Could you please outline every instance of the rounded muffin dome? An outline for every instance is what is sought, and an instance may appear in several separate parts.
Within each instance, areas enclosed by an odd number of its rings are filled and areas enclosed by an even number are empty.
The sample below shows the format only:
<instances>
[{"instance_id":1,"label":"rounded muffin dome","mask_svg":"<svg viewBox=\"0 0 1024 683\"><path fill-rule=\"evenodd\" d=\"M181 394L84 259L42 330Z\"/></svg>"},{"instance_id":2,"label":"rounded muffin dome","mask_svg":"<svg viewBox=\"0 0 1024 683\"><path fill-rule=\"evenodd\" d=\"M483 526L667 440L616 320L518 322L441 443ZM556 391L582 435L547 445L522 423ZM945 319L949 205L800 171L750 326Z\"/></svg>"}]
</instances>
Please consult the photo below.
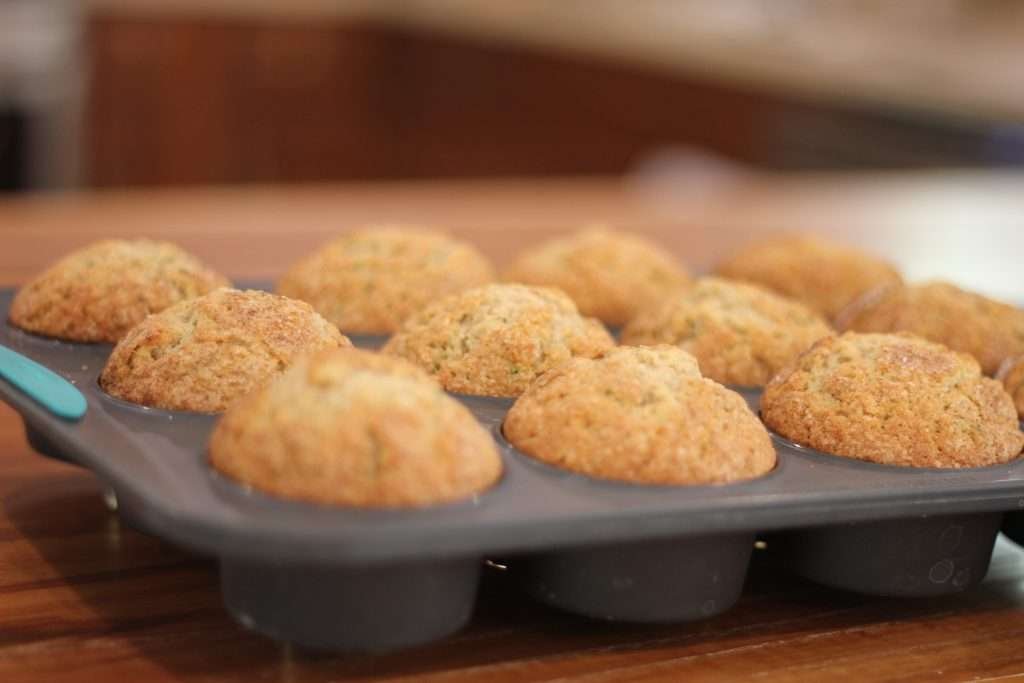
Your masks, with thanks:
<instances>
[{"instance_id":1,"label":"rounded muffin dome","mask_svg":"<svg viewBox=\"0 0 1024 683\"><path fill-rule=\"evenodd\" d=\"M946 468L973 467L1007 462L1018 456L1024 443L1012 401L997 381L982 376L978 363L973 358L911 335L850 333L822 339L767 385L760 405L764 423L781 435L797 443L831 454L891 465Z\"/></svg>"},{"instance_id":2,"label":"rounded muffin dome","mask_svg":"<svg viewBox=\"0 0 1024 683\"><path fill-rule=\"evenodd\" d=\"M593 357L613 347L614 341L599 320L581 317L571 299L558 290L514 284L492 284L446 297L410 317L385 345L382 352L409 360L429 372L449 391L483 396L518 396L540 374L573 357Z\"/></svg>"},{"instance_id":3,"label":"rounded muffin dome","mask_svg":"<svg viewBox=\"0 0 1024 683\"><path fill-rule=\"evenodd\" d=\"M115 347L100 377L100 385L111 395L130 402L167 409L203 412L221 412L236 399L285 369L300 355L328 348L351 345L349 340L305 303L264 292L220 289L201 297L182 302L141 322Z\"/></svg>"},{"instance_id":4,"label":"rounded muffin dome","mask_svg":"<svg viewBox=\"0 0 1024 683\"><path fill-rule=\"evenodd\" d=\"M462 404L445 394L428 375L405 361L361 350L340 349L302 358L278 378L236 403L219 422L212 435L209 448L210 463L221 473L270 495L318 503L370 507L415 506L455 501L483 491L499 480L503 466L492 437Z\"/></svg>"},{"instance_id":5,"label":"rounded muffin dome","mask_svg":"<svg viewBox=\"0 0 1024 683\"><path fill-rule=\"evenodd\" d=\"M864 332L908 332L973 356L986 374L994 374L1006 357L1024 353L1024 312L1012 306L959 288L947 282L935 281L918 285L889 285L865 294L842 313L836 323L843 329Z\"/></svg>"},{"instance_id":6,"label":"rounded muffin dome","mask_svg":"<svg viewBox=\"0 0 1024 683\"><path fill-rule=\"evenodd\" d=\"M544 374L516 402L507 415L503 428L506 439L522 452L554 466L598 478L650 484L705 484L730 482L764 475L775 466L776 455L767 431L739 395L700 375L694 358L675 346L619 347L596 359L576 358Z\"/></svg>"},{"instance_id":7,"label":"rounded muffin dome","mask_svg":"<svg viewBox=\"0 0 1024 683\"><path fill-rule=\"evenodd\" d=\"M443 296L495 280L495 272L489 261L471 245L454 239L440 232L408 226L377 226L351 232L331 242L292 267L278 283L278 293L311 303L318 312L344 332L372 334L386 334L395 331L409 315Z\"/></svg>"},{"instance_id":8,"label":"rounded muffin dome","mask_svg":"<svg viewBox=\"0 0 1024 683\"><path fill-rule=\"evenodd\" d=\"M752 244L734 254L717 267L717 274L723 277L751 282L767 288L781 295L796 299L831 320L849 303L862 293L880 285L902 282L899 272L889 263L865 252L808 235L782 235Z\"/></svg>"},{"instance_id":9,"label":"rounded muffin dome","mask_svg":"<svg viewBox=\"0 0 1024 683\"><path fill-rule=\"evenodd\" d=\"M696 357L703 375L721 383L747 387L761 387L777 372L817 340L833 332L824 319L800 303L779 296L758 286L716 278L703 278L693 286L672 295L664 302L642 312L623 330L621 340L623 344L644 345L669 344L678 346Z\"/></svg>"},{"instance_id":10,"label":"rounded muffin dome","mask_svg":"<svg viewBox=\"0 0 1024 683\"><path fill-rule=\"evenodd\" d=\"M520 255L504 272L504 279L525 284L555 287L567 293L583 315L594 316L611 326L624 325L640 310L660 300L669 293L688 284L690 280L688 273L669 252L641 236L603 228L590 228L562 238L549 241Z\"/></svg>"},{"instance_id":11,"label":"rounded muffin dome","mask_svg":"<svg viewBox=\"0 0 1024 683\"><path fill-rule=\"evenodd\" d=\"M203 265L198 259L171 243L146 240L107 240L95 243L69 254L21 287L12 302L8 316L12 324L29 332L67 340L85 342L116 342L148 315L230 284L227 278Z\"/></svg>"}]
</instances>

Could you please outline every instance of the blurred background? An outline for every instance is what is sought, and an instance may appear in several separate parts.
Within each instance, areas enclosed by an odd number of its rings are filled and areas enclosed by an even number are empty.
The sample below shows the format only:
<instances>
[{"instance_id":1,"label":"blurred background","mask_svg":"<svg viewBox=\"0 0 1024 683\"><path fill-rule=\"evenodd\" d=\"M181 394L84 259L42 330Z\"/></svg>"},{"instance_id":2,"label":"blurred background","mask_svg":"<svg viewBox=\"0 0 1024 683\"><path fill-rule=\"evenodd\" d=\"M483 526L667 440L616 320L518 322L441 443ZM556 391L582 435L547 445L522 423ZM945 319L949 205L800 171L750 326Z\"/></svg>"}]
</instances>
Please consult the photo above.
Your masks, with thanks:
<instances>
[{"instance_id":1,"label":"blurred background","mask_svg":"<svg viewBox=\"0 0 1024 683\"><path fill-rule=\"evenodd\" d=\"M684 172L729 173L744 167L793 170L1024 166L1024 3L1013 0L719 0L375 0L0 0L0 191L343 180Z\"/></svg>"}]
</instances>

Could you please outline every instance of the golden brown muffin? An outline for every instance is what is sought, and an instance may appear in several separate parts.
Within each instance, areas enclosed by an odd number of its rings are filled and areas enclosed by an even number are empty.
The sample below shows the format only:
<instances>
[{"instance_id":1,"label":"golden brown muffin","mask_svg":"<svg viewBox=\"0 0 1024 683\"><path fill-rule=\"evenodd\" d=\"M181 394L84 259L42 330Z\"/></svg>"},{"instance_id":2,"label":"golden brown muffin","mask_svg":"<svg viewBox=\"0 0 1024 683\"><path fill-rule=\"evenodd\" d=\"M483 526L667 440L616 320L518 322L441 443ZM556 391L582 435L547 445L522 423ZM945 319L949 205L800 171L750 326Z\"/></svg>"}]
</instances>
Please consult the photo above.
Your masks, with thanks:
<instances>
[{"instance_id":1,"label":"golden brown muffin","mask_svg":"<svg viewBox=\"0 0 1024 683\"><path fill-rule=\"evenodd\" d=\"M1008 358L1002 363L997 373L997 379L1003 383L1005 389L1014 402L1019 418L1024 419L1024 355Z\"/></svg>"},{"instance_id":2,"label":"golden brown muffin","mask_svg":"<svg viewBox=\"0 0 1024 683\"><path fill-rule=\"evenodd\" d=\"M554 289L513 284L492 284L446 297L410 317L385 345L382 352L407 359L428 371L449 391L483 396L518 396L541 373L575 356L594 357L613 347L615 342L598 320L580 316L573 302L563 293Z\"/></svg>"},{"instance_id":3,"label":"golden brown muffin","mask_svg":"<svg viewBox=\"0 0 1024 683\"><path fill-rule=\"evenodd\" d=\"M986 374L994 374L1005 357L1024 353L1024 312L1009 305L958 288L950 283L937 281L918 285L895 285L879 288L862 296L842 312L836 323L842 329L865 332L909 332L974 356Z\"/></svg>"},{"instance_id":4,"label":"golden brown muffin","mask_svg":"<svg viewBox=\"0 0 1024 683\"><path fill-rule=\"evenodd\" d=\"M206 267L194 257L173 244L146 240L107 240L92 244L69 254L23 286L17 293L10 307L9 316L11 324L33 333L79 342L116 342L149 314L161 311L181 301L190 299L230 284L225 277Z\"/></svg>"},{"instance_id":5,"label":"golden brown muffin","mask_svg":"<svg viewBox=\"0 0 1024 683\"><path fill-rule=\"evenodd\" d=\"M974 358L908 334L862 334L850 332L821 340L767 385L760 405L765 423L785 438L826 453L891 465L948 468L974 467L1006 462L1018 456L1024 444L1013 403L998 381L983 377Z\"/></svg>"},{"instance_id":6,"label":"golden brown muffin","mask_svg":"<svg viewBox=\"0 0 1024 683\"><path fill-rule=\"evenodd\" d=\"M843 307L864 292L880 285L901 282L901 276L891 264L859 250L828 242L816 237L801 235L783 235L753 244L739 251L718 266L716 274L729 278L752 282L799 301L825 316L829 320L833 320Z\"/></svg>"},{"instance_id":7,"label":"golden brown muffin","mask_svg":"<svg viewBox=\"0 0 1024 683\"><path fill-rule=\"evenodd\" d=\"M496 273L489 261L472 246L439 232L404 226L380 226L359 230L342 236L296 264L278 283L278 293L311 303L318 312L346 333L384 334L394 332L409 315L443 296L493 281Z\"/></svg>"},{"instance_id":8,"label":"golden brown muffin","mask_svg":"<svg viewBox=\"0 0 1024 683\"><path fill-rule=\"evenodd\" d=\"M350 344L349 340L305 303L264 292L220 289L201 297L182 302L160 313L149 316L132 330L114 349L100 377L100 385L111 395L134 403L167 409L203 412L221 412L236 399L287 368L299 355Z\"/></svg>"},{"instance_id":9,"label":"golden brown muffin","mask_svg":"<svg viewBox=\"0 0 1024 683\"><path fill-rule=\"evenodd\" d=\"M599 478L651 484L705 484L730 482L764 475L774 467L776 456L767 431L739 395L700 375L694 358L675 346L619 347L596 359L576 358L548 372L531 385L509 411L503 427L504 435L518 450L554 466Z\"/></svg>"},{"instance_id":10,"label":"golden brown muffin","mask_svg":"<svg viewBox=\"0 0 1024 683\"><path fill-rule=\"evenodd\" d=\"M552 240L520 255L504 272L503 279L526 284L555 287L567 293L573 300L583 315L593 316L612 326L623 325L643 308L661 300L669 293L687 285L690 280L689 275L673 256L657 245L638 235L601 228L592 228L558 239Z\"/></svg>"},{"instance_id":11,"label":"golden brown muffin","mask_svg":"<svg viewBox=\"0 0 1024 683\"><path fill-rule=\"evenodd\" d=\"M430 377L406 361L356 349L341 349L302 358L280 376L232 406L214 429L209 448L211 464L219 471L240 482L275 496L319 503L369 507L426 505L463 499L491 487L501 476L502 464L492 437L462 404L445 394Z\"/></svg>"},{"instance_id":12,"label":"golden brown muffin","mask_svg":"<svg viewBox=\"0 0 1024 683\"><path fill-rule=\"evenodd\" d=\"M622 331L622 344L641 345L670 344L678 346L696 357L703 375L721 383L747 387L759 387L818 339L831 334L831 329L821 317L800 303L779 296L758 286L716 278L703 278L691 287L674 294L666 301L642 312Z\"/></svg>"}]
</instances>

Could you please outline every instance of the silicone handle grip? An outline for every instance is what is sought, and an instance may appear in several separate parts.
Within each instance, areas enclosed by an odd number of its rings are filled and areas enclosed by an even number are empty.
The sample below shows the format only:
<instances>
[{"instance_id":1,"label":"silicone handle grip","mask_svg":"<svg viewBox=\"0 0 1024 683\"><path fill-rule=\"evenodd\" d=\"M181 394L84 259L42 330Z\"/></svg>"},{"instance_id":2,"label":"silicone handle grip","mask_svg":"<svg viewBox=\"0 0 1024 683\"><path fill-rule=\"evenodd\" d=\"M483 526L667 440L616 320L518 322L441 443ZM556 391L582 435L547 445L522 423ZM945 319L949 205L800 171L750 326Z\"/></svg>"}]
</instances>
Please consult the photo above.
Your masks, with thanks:
<instances>
[{"instance_id":1,"label":"silicone handle grip","mask_svg":"<svg viewBox=\"0 0 1024 683\"><path fill-rule=\"evenodd\" d=\"M55 373L32 360L0 344L0 375L9 382L54 414L65 419L78 420L86 413L87 404L84 395L70 383Z\"/></svg>"}]
</instances>

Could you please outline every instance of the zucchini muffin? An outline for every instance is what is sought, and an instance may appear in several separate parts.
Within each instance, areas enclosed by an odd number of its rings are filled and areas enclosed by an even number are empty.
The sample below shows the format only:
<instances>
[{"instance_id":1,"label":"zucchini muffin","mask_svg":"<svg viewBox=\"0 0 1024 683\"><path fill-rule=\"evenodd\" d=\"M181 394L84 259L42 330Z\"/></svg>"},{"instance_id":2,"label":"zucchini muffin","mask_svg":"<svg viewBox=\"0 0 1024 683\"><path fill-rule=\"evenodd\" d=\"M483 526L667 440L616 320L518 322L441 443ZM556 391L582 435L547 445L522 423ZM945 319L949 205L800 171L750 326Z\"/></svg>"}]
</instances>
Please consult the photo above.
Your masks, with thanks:
<instances>
[{"instance_id":1,"label":"zucchini muffin","mask_svg":"<svg viewBox=\"0 0 1024 683\"><path fill-rule=\"evenodd\" d=\"M344 332L368 334L387 334L395 331L409 315L443 296L493 281L496 274L490 262L472 246L439 232L407 226L380 226L358 230L340 237L298 263L279 281L278 293L311 303L318 312Z\"/></svg>"},{"instance_id":2,"label":"zucchini muffin","mask_svg":"<svg viewBox=\"0 0 1024 683\"><path fill-rule=\"evenodd\" d=\"M576 358L543 375L519 398L508 413L503 428L506 439L520 451L553 466L598 478L649 484L706 484L731 482L761 476L775 467L776 455L767 431L739 395L700 375L695 358L675 346L619 347L596 359Z\"/></svg>"},{"instance_id":3,"label":"zucchini muffin","mask_svg":"<svg viewBox=\"0 0 1024 683\"><path fill-rule=\"evenodd\" d=\"M501 477L502 463L491 435L460 402L446 395L426 373L402 360L356 349L338 349L302 358L281 375L233 405L216 426L209 445L210 462L220 473L270 495L324 504L370 507L419 506L465 499L490 487Z\"/></svg>"},{"instance_id":4,"label":"zucchini muffin","mask_svg":"<svg viewBox=\"0 0 1024 683\"><path fill-rule=\"evenodd\" d=\"M841 329L865 332L909 332L975 357L986 374L994 374L1004 358L1024 353L1024 312L1014 307L959 288L947 282L936 281L917 285L893 285L877 289L864 295L845 310L836 322Z\"/></svg>"},{"instance_id":5,"label":"zucchini muffin","mask_svg":"<svg viewBox=\"0 0 1024 683\"><path fill-rule=\"evenodd\" d=\"M862 293L878 286L902 281L900 274L892 265L863 251L829 242L816 237L803 235L783 235L753 244L739 251L718 266L717 274L725 277L754 283L801 302L831 320L849 303Z\"/></svg>"},{"instance_id":6,"label":"zucchini muffin","mask_svg":"<svg viewBox=\"0 0 1024 683\"><path fill-rule=\"evenodd\" d=\"M615 342L597 319L582 317L569 297L555 289L514 284L492 284L446 297L411 316L382 349L384 353L404 358L427 370L449 391L465 394L504 397L518 396L540 374L575 356L594 357L613 347Z\"/></svg>"},{"instance_id":7,"label":"zucchini muffin","mask_svg":"<svg viewBox=\"0 0 1024 683\"><path fill-rule=\"evenodd\" d=\"M11 324L33 333L77 342L116 342L148 315L230 284L227 278L208 268L193 256L173 244L147 240L107 240L92 244L69 254L19 289L10 307L9 317Z\"/></svg>"},{"instance_id":8,"label":"zucchini muffin","mask_svg":"<svg viewBox=\"0 0 1024 683\"><path fill-rule=\"evenodd\" d=\"M349 340L305 303L264 292L220 289L201 297L182 302L160 313L149 316L132 330L114 349L100 377L100 385L111 395L133 403L173 410L220 412L236 399L285 369L300 355L325 349L351 345Z\"/></svg>"},{"instance_id":9,"label":"zucchini muffin","mask_svg":"<svg viewBox=\"0 0 1024 683\"><path fill-rule=\"evenodd\" d=\"M600 228L593 228L550 241L524 253L504 271L504 279L525 284L556 287L564 291L572 298L583 315L593 316L612 326L624 326L640 309L660 301L671 292L687 285L690 280L688 273L672 255L657 245L637 235Z\"/></svg>"},{"instance_id":10,"label":"zucchini muffin","mask_svg":"<svg viewBox=\"0 0 1024 683\"><path fill-rule=\"evenodd\" d=\"M998 381L983 376L974 358L909 334L862 334L850 332L821 340L766 386L760 411L766 424L779 434L795 442L826 453L890 465L943 468L973 467L1004 463L1017 457L1024 445L1013 403Z\"/></svg>"},{"instance_id":11,"label":"zucchini muffin","mask_svg":"<svg viewBox=\"0 0 1024 683\"><path fill-rule=\"evenodd\" d=\"M696 356L703 375L721 383L746 387L760 387L817 340L832 333L824 319L800 303L779 296L758 286L716 278L703 278L691 287L674 294L666 301L642 312L623 330L621 340L623 344L640 345L672 344Z\"/></svg>"},{"instance_id":12,"label":"zucchini muffin","mask_svg":"<svg viewBox=\"0 0 1024 683\"><path fill-rule=\"evenodd\" d=\"M1005 389L1014 402L1019 418L1024 420L1024 356L1017 356L1006 359L997 372L997 377L1003 384Z\"/></svg>"}]
</instances>

